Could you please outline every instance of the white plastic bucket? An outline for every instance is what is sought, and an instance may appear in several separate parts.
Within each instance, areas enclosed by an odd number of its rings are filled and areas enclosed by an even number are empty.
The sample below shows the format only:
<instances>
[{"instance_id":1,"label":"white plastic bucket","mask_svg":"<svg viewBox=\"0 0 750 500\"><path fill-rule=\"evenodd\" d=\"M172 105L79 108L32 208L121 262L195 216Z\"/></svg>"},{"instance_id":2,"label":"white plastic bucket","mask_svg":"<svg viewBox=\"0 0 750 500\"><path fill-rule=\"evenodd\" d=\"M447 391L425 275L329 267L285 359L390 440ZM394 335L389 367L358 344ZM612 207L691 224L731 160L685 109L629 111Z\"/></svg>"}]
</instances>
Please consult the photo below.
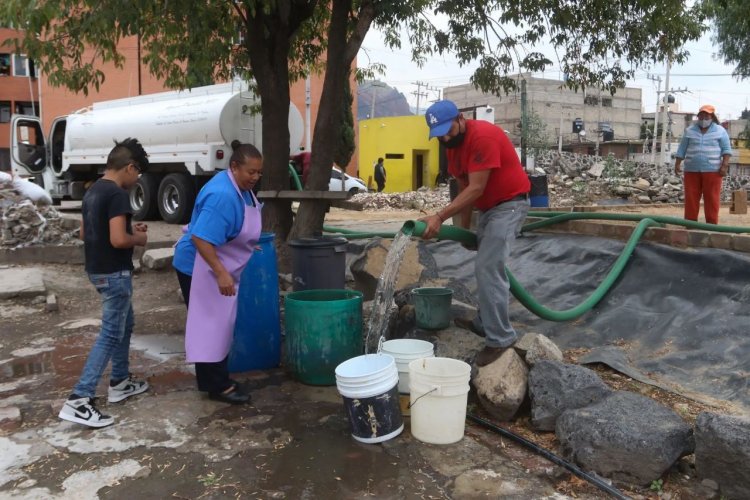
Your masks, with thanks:
<instances>
[{"instance_id":1,"label":"white plastic bucket","mask_svg":"<svg viewBox=\"0 0 750 500\"><path fill-rule=\"evenodd\" d=\"M470 365L462 361L449 358L434 357L415 360L409 363L410 377L410 396L411 430L413 436L420 441L433 444L449 444L462 440L464 433L467 402L471 369Z\"/></svg>"},{"instance_id":2,"label":"white plastic bucket","mask_svg":"<svg viewBox=\"0 0 750 500\"><path fill-rule=\"evenodd\" d=\"M337 388L342 396L352 430L352 436L358 441L365 443L379 443L399 435L403 430L404 426L399 404L398 383L398 371L393 357L383 353L358 356L339 364L335 370Z\"/></svg>"},{"instance_id":3,"label":"white plastic bucket","mask_svg":"<svg viewBox=\"0 0 750 500\"><path fill-rule=\"evenodd\" d=\"M433 344L427 341L415 339L396 339L383 342L381 349L382 353L393 356L398 370L399 381L398 386L400 394L408 394L410 381L409 374L409 363L414 360L434 356L434 348Z\"/></svg>"}]
</instances>

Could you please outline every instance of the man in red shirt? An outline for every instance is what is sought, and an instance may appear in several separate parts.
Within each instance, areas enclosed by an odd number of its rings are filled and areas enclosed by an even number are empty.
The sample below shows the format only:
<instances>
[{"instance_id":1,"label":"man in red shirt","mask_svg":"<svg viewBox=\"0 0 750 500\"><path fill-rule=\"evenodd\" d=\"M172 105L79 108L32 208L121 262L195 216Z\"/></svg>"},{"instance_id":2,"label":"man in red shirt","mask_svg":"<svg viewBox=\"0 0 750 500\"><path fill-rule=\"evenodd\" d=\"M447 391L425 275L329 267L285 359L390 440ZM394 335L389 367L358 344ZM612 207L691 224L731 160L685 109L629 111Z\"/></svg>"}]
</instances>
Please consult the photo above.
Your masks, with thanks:
<instances>
[{"instance_id":1,"label":"man in red shirt","mask_svg":"<svg viewBox=\"0 0 750 500\"><path fill-rule=\"evenodd\" d=\"M510 322L508 310L509 300L509 283L505 270L505 263L509 256L512 245L528 213L530 183L511 142L502 130L489 122L465 119L452 101L444 100L435 103L426 110L425 117L430 130L430 138L436 137L445 146L449 173L458 181L459 193L451 203L433 215L422 219L427 225L422 238L428 239L437 235L441 224L451 216L460 214L462 227L469 229L473 207L480 213L476 230L478 245L475 266L479 307L478 316L472 321L471 330L486 337L486 345L475 357L476 366L484 366L494 361L518 339Z\"/></svg>"}]
</instances>

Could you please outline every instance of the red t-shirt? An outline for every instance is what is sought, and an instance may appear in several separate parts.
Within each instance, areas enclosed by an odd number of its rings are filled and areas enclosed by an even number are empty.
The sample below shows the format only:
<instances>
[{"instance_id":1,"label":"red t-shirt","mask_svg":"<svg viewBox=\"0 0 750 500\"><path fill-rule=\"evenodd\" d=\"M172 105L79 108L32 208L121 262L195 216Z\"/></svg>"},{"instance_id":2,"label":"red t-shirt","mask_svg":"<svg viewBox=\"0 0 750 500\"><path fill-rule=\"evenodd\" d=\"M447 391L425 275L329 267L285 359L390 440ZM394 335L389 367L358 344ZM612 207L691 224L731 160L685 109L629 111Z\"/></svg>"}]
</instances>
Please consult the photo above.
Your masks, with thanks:
<instances>
[{"instance_id":1,"label":"red t-shirt","mask_svg":"<svg viewBox=\"0 0 750 500\"><path fill-rule=\"evenodd\" d=\"M491 169L484 193L475 201L475 207L482 211L490 209L502 201L509 200L518 195L528 193L530 189L530 182L512 143L502 129L488 122L479 120L466 120L466 131L463 143L458 147L445 150L448 163L448 172L454 177L462 180L468 184L468 173Z\"/></svg>"}]
</instances>

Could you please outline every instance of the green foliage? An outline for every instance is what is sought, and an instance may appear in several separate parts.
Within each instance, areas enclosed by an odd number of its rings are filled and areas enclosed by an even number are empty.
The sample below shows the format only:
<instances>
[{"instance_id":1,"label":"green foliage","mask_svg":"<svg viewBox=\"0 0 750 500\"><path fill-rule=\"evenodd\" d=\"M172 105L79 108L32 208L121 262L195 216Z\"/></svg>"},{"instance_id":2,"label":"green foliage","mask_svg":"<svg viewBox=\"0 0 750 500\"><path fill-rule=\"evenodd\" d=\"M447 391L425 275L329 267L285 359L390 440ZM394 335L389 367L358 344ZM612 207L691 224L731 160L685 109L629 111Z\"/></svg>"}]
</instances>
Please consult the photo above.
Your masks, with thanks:
<instances>
[{"instance_id":1,"label":"green foliage","mask_svg":"<svg viewBox=\"0 0 750 500\"><path fill-rule=\"evenodd\" d=\"M707 16L711 17L714 30L713 42L718 46L719 54L727 64L736 65L734 74L741 78L750 78L750 18L747 0L703 0L703 7Z\"/></svg>"},{"instance_id":2,"label":"green foliage","mask_svg":"<svg viewBox=\"0 0 750 500\"><path fill-rule=\"evenodd\" d=\"M654 492L661 493L663 490L663 481L662 479L658 479L652 481L649 489Z\"/></svg>"},{"instance_id":3,"label":"green foliage","mask_svg":"<svg viewBox=\"0 0 750 500\"><path fill-rule=\"evenodd\" d=\"M346 72L345 93L343 99L343 105L341 111L341 117L339 123L340 132L334 150L334 155L333 162L343 168L348 165L354 152L355 148L354 120L352 110L353 99L349 77L351 72Z\"/></svg>"},{"instance_id":4,"label":"green foliage","mask_svg":"<svg viewBox=\"0 0 750 500\"><path fill-rule=\"evenodd\" d=\"M605 179L609 179L615 181L619 179L630 179L634 176L636 167L634 162L628 161L622 161L618 163L612 152L605 158L605 166L603 170L602 177Z\"/></svg>"},{"instance_id":5,"label":"green foliage","mask_svg":"<svg viewBox=\"0 0 750 500\"><path fill-rule=\"evenodd\" d=\"M527 115L526 122L526 127L522 131L522 135L525 141L528 155L538 157L549 148L549 142L547 134L547 127L545 121L533 110Z\"/></svg>"},{"instance_id":6,"label":"green foliage","mask_svg":"<svg viewBox=\"0 0 750 500\"><path fill-rule=\"evenodd\" d=\"M750 121L749 119L747 123L744 130L738 134L738 139L742 140L744 143L744 147L746 148L750 148Z\"/></svg>"}]
</instances>

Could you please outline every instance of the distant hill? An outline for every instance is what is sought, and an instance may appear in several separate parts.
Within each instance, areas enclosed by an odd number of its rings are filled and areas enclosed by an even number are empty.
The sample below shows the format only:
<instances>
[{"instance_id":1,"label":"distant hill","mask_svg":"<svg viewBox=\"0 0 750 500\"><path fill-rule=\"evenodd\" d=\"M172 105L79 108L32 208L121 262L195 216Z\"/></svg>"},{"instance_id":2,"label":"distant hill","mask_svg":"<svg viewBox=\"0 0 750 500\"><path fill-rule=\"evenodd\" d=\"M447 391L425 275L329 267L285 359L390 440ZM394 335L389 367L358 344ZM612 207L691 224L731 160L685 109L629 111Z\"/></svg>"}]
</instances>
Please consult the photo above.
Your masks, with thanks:
<instances>
[{"instance_id":1,"label":"distant hill","mask_svg":"<svg viewBox=\"0 0 750 500\"><path fill-rule=\"evenodd\" d=\"M357 120L369 119L372 110L373 98L374 96L374 117L399 116L414 115L404 95L395 88L393 88L382 82L378 81L366 81L358 86L358 105Z\"/></svg>"}]
</instances>

